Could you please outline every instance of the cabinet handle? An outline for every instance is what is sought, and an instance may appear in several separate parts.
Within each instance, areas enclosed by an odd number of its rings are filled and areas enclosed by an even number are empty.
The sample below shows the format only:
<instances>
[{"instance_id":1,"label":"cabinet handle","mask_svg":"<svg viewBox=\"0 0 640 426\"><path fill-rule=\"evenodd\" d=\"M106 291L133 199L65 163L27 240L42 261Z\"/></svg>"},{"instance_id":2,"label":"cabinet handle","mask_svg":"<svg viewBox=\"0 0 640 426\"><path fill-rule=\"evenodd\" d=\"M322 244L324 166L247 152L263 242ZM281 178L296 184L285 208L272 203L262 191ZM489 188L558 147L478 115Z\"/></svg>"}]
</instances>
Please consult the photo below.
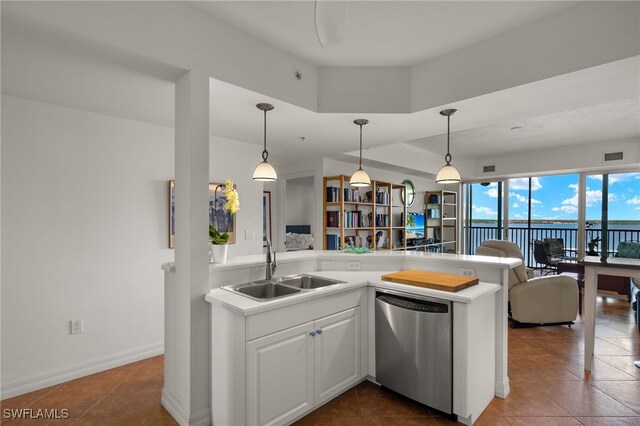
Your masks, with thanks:
<instances>
[{"instance_id":1,"label":"cabinet handle","mask_svg":"<svg viewBox=\"0 0 640 426\"><path fill-rule=\"evenodd\" d=\"M323 330L320 329L316 330L316 333L319 335L323 334L322 333L322 331Z\"/></svg>"},{"instance_id":2,"label":"cabinet handle","mask_svg":"<svg viewBox=\"0 0 640 426\"><path fill-rule=\"evenodd\" d=\"M316 332L312 331L308 334L313 337L316 335Z\"/></svg>"}]
</instances>

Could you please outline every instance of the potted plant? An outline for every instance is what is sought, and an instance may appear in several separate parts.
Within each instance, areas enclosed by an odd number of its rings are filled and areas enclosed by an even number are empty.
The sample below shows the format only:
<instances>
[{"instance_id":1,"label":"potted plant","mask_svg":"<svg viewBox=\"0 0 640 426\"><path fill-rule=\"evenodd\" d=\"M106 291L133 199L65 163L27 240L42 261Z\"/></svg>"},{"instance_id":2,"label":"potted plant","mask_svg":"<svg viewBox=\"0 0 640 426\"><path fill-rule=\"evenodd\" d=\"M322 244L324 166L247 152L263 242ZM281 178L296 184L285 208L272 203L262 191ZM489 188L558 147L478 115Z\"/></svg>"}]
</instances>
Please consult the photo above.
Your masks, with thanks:
<instances>
[{"instance_id":1,"label":"potted plant","mask_svg":"<svg viewBox=\"0 0 640 426\"><path fill-rule=\"evenodd\" d=\"M216 227L209 225L210 257L210 261L216 264L222 264L226 263L227 254L228 250L229 234L227 231L220 232ZM227 223L231 223L231 215L235 214L239 209L239 199L236 187L232 180L226 180L223 189L226 199L224 206L224 209L229 216Z\"/></svg>"}]
</instances>

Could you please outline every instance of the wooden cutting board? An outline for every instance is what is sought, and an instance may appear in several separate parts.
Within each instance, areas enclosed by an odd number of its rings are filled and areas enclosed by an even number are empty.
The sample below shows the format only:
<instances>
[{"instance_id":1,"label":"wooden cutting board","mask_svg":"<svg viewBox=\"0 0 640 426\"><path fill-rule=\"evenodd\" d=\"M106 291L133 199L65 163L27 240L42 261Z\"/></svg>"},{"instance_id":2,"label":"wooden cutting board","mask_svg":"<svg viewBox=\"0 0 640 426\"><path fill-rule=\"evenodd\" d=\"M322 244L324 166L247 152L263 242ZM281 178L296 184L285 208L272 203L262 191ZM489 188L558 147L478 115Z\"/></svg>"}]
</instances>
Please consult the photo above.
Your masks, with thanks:
<instances>
[{"instance_id":1,"label":"wooden cutting board","mask_svg":"<svg viewBox=\"0 0 640 426\"><path fill-rule=\"evenodd\" d=\"M475 277L470 277L459 275L442 273L417 270L405 270L384 275L381 277L383 281L387 281L446 291L452 292L456 292L468 287L478 284L479 279Z\"/></svg>"}]
</instances>

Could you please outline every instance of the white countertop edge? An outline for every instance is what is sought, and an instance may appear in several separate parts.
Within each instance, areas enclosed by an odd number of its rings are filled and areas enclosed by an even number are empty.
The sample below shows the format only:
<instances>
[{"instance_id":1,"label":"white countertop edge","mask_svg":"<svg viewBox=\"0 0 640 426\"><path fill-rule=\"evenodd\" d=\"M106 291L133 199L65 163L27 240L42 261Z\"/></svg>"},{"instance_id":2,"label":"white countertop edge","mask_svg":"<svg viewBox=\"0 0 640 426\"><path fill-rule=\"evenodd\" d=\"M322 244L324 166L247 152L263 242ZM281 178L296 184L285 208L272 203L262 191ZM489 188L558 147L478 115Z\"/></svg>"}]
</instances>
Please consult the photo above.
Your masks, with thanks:
<instances>
[{"instance_id":1,"label":"white countertop edge","mask_svg":"<svg viewBox=\"0 0 640 426\"><path fill-rule=\"evenodd\" d=\"M479 298L499 291L501 286L497 284L480 282L479 284L455 293L444 291L382 281L379 277L388 272L382 271L362 271L358 272L344 271L318 271L311 274L331 278L342 278L346 283L294 295L275 300L260 302L221 288L217 288L204 295L205 300L214 305L222 306L244 316L248 316L292 305L326 296L333 295L363 287L370 286L376 288L388 289L411 294L425 296L462 303L470 303Z\"/></svg>"},{"instance_id":2,"label":"white countertop edge","mask_svg":"<svg viewBox=\"0 0 640 426\"><path fill-rule=\"evenodd\" d=\"M323 250L311 250L307 251L300 251L277 253L277 259L279 263L286 263L304 260L316 260L321 258L327 260L339 260L347 258L356 259L366 259L372 257L384 259L425 260L434 260L450 262L472 262L478 265L490 265L505 269L512 269L522 263L520 259L488 256L416 252L412 251L378 251L364 254L344 253L339 251ZM265 260L264 254L231 257L225 264L209 264L210 270L226 270L242 268L250 266L260 266L264 264ZM175 262L167 262L160 267L166 272L175 272Z\"/></svg>"}]
</instances>

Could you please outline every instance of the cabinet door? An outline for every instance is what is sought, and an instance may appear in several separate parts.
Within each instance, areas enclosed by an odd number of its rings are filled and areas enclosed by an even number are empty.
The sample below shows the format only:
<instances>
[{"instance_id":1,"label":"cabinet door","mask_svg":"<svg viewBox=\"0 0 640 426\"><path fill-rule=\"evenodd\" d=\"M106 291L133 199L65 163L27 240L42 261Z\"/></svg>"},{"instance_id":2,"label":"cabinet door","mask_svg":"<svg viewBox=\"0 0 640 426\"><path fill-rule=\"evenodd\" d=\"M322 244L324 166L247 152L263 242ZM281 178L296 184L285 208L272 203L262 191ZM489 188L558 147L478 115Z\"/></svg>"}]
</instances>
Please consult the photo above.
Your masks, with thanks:
<instances>
[{"instance_id":1,"label":"cabinet door","mask_svg":"<svg viewBox=\"0 0 640 426\"><path fill-rule=\"evenodd\" d=\"M247 393L247 424L258 425L286 424L296 417L311 409L313 405L313 354L314 338L310 335L314 323L310 322L248 342L246 347L247 373L246 385Z\"/></svg>"},{"instance_id":2,"label":"cabinet door","mask_svg":"<svg viewBox=\"0 0 640 426\"><path fill-rule=\"evenodd\" d=\"M320 319L315 322L316 335L314 339L315 347L315 392L314 399L316 406L330 399L355 383L361 378L360 369L360 345L361 341L360 324L360 307L352 309Z\"/></svg>"}]
</instances>

